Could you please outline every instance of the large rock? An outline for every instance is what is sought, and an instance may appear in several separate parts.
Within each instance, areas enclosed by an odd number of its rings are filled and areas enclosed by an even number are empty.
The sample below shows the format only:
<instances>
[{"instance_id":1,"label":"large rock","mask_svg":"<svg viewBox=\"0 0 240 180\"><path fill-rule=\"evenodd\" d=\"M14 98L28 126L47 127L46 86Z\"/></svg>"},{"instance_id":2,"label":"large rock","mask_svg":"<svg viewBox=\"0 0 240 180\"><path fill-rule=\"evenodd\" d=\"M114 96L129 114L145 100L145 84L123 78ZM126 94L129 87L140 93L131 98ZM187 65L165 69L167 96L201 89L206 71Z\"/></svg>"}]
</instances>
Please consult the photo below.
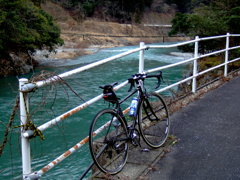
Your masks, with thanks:
<instances>
[{"instance_id":1,"label":"large rock","mask_svg":"<svg viewBox=\"0 0 240 180\"><path fill-rule=\"evenodd\" d=\"M18 54L14 53L10 53L8 57L9 58L1 59L0 60L0 77L4 77L20 75L26 74L30 72L32 72L31 71L37 63L35 60L26 53L20 53Z\"/></svg>"}]
</instances>

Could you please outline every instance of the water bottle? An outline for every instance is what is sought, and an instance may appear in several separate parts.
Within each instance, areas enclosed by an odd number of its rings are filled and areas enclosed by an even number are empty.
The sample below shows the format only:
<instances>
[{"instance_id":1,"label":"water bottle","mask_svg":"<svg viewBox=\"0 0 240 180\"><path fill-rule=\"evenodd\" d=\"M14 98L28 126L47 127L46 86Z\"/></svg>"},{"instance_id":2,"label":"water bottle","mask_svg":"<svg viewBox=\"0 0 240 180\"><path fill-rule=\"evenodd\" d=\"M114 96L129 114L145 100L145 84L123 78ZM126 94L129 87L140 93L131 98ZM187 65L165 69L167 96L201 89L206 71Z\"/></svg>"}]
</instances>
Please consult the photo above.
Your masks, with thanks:
<instances>
[{"instance_id":1,"label":"water bottle","mask_svg":"<svg viewBox=\"0 0 240 180\"><path fill-rule=\"evenodd\" d=\"M138 99L137 98L133 98L131 104L129 114L129 116L133 116L132 117L136 116L137 107Z\"/></svg>"}]
</instances>

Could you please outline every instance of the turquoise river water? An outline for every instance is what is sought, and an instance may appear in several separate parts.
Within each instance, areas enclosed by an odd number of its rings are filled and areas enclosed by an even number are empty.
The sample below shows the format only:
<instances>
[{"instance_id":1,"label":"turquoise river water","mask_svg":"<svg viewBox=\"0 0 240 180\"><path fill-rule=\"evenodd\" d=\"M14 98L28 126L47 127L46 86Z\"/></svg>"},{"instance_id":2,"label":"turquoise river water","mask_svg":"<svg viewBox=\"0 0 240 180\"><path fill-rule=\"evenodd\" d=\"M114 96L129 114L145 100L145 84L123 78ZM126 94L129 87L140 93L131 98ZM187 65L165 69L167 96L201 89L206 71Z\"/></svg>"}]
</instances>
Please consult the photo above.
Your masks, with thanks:
<instances>
[{"instance_id":1,"label":"turquoise river water","mask_svg":"<svg viewBox=\"0 0 240 180\"><path fill-rule=\"evenodd\" d=\"M133 74L138 72L138 63L139 53L133 54L111 62L72 76L65 79L67 85L63 83L59 83L41 88L30 94L30 106L31 120L38 126L71 109L96 96L102 93L98 86L111 83L116 81L120 83L125 81ZM42 168L56 158L87 136L91 121L96 113L100 110L108 107L108 103L104 103L102 99L98 102L75 114L55 126L43 131L45 139L43 142L38 136L31 140L32 171L36 171ZM121 47L103 49L91 55L82 56L74 59L45 61L41 61L40 66L35 69L33 73L38 74L44 70L59 74L114 55L136 48L138 46L127 46ZM86 145L45 174L40 179L62 180L69 179L78 179L90 163L91 159L87 143ZM16 128L11 130L8 136L8 141L5 147L4 152L0 158L0 180L17 179L21 179L21 170L20 133L20 129ZM23 77L30 78L32 74L19 77L0 78L0 142L3 141L5 129L9 121L10 115L13 109L18 92L18 79ZM171 52L180 52L175 48L169 49L150 49L145 52L145 69L149 69L181 61L187 58L182 56L171 55ZM163 71L163 75L165 82L162 87L172 83L183 78L188 71L187 66L180 66ZM151 91L156 85L156 80L146 80L146 85ZM12 126L16 126L20 124L19 113L17 113ZM125 95L128 87L124 88L116 92L121 97ZM126 102L125 106L131 103Z\"/></svg>"}]
</instances>

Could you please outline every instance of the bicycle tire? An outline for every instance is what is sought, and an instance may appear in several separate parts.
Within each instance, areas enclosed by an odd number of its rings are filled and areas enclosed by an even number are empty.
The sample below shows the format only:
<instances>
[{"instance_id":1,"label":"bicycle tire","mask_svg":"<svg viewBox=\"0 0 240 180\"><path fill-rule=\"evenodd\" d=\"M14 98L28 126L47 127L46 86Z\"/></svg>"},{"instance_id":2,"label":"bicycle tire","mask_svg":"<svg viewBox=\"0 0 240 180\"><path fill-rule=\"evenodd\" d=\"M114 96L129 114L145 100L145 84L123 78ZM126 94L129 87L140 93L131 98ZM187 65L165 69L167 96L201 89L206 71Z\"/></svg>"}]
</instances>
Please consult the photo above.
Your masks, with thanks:
<instances>
[{"instance_id":1,"label":"bicycle tire","mask_svg":"<svg viewBox=\"0 0 240 180\"><path fill-rule=\"evenodd\" d=\"M104 109L97 114L91 124L89 135L89 145L92 158L95 164L102 172L107 173L114 175L121 171L125 164L127 159L128 153L128 132L127 127L120 116L112 109ZM101 128L101 132L97 132L100 130ZM105 124L108 123L108 125Z\"/></svg>"},{"instance_id":2,"label":"bicycle tire","mask_svg":"<svg viewBox=\"0 0 240 180\"><path fill-rule=\"evenodd\" d=\"M157 148L163 145L163 144L166 140L169 133L170 123L168 110L166 104L160 95L154 92L149 92L144 99L140 100L138 108L138 120L139 130L142 137L146 144L153 148ZM151 112L151 107L154 113Z\"/></svg>"}]
</instances>

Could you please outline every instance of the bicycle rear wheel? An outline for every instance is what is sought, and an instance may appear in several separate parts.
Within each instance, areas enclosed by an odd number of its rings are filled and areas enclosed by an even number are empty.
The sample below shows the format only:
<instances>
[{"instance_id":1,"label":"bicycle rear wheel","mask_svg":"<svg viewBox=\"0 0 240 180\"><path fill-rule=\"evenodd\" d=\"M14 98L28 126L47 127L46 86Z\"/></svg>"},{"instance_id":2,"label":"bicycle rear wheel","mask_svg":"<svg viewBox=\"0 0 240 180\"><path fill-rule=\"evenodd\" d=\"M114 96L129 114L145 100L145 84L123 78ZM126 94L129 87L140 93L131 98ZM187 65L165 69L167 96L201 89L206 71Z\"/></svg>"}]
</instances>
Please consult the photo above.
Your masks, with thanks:
<instances>
[{"instance_id":1,"label":"bicycle rear wheel","mask_svg":"<svg viewBox=\"0 0 240 180\"><path fill-rule=\"evenodd\" d=\"M169 133L170 122L169 119L169 115L167 107L164 101L160 95L154 92L150 92L152 93L148 93L146 97L142 100L140 102L138 109L138 121L140 133L145 142L151 147L156 148L160 147L166 140Z\"/></svg>"},{"instance_id":2,"label":"bicycle rear wheel","mask_svg":"<svg viewBox=\"0 0 240 180\"><path fill-rule=\"evenodd\" d=\"M91 154L95 164L102 172L112 174L116 174L121 171L125 164L127 159L128 149L128 131L126 126L121 117L117 115L115 111L111 109L106 109L101 111L97 114L92 122L90 129L89 136L89 145Z\"/></svg>"}]
</instances>

